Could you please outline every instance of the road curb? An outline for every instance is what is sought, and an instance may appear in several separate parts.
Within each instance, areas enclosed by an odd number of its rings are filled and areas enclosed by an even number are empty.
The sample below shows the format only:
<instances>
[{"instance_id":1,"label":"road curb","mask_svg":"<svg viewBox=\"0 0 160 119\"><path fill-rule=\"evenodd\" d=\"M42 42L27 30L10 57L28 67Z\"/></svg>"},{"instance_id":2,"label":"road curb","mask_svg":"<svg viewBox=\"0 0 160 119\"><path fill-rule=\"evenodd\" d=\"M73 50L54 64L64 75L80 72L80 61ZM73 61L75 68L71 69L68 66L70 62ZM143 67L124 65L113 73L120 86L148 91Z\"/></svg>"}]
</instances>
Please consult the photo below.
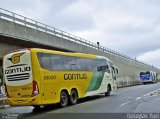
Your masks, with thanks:
<instances>
[{"instance_id":1,"label":"road curb","mask_svg":"<svg viewBox=\"0 0 160 119\"><path fill-rule=\"evenodd\" d=\"M0 109L4 109L9 106L7 104L6 102L6 98L7 97L4 96L0 97Z\"/></svg>"},{"instance_id":2,"label":"road curb","mask_svg":"<svg viewBox=\"0 0 160 119\"><path fill-rule=\"evenodd\" d=\"M5 105L0 105L0 109L5 109Z\"/></svg>"},{"instance_id":3,"label":"road curb","mask_svg":"<svg viewBox=\"0 0 160 119\"><path fill-rule=\"evenodd\" d=\"M0 109L5 109L11 107L8 105L0 105Z\"/></svg>"}]
</instances>

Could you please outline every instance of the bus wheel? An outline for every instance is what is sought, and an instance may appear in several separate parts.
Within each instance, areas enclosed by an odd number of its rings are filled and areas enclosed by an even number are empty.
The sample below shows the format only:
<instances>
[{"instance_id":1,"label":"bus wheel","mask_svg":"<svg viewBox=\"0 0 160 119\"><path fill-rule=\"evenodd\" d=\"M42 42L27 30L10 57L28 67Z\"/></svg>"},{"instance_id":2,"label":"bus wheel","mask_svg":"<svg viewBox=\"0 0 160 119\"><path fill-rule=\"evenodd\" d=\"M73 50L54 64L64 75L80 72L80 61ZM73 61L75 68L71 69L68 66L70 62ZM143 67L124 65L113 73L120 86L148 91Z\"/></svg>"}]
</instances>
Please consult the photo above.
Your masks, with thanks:
<instances>
[{"instance_id":1,"label":"bus wheel","mask_svg":"<svg viewBox=\"0 0 160 119\"><path fill-rule=\"evenodd\" d=\"M40 109L42 107L39 105L34 105L32 106L36 109Z\"/></svg>"},{"instance_id":2,"label":"bus wheel","mask_svg":"<svg viewBox=\"0 0 160 119\"><path fill-rule=\"evenodd\" d=\"M73 89L72 91L71 89L70 101L69 99L70 103L71 104L73 105L76 104L78 99L78 95L77 91Z\"/></svg>"},{"instance_id":3,"label":"bus wheel","mask_svg":"<svg viewBox=\"0 0 160 119\"><path fill-rule=\"evenodd\" d=\"M67 95L66 91L62 91L60 95L60 106L62 107L66 107L68 104L68 93Z\"/></svg>"},{"instance_id":4,"label":"bus wheel","mask_svg":"<svg viewBox=\"0 0 160 119\"><path fill-rule=\"evenodd\" d=\"M110 96L111 88L111 86L109 84L107 87L107 93L106 91L105 96Z\"/></svg>"}]
</instances>

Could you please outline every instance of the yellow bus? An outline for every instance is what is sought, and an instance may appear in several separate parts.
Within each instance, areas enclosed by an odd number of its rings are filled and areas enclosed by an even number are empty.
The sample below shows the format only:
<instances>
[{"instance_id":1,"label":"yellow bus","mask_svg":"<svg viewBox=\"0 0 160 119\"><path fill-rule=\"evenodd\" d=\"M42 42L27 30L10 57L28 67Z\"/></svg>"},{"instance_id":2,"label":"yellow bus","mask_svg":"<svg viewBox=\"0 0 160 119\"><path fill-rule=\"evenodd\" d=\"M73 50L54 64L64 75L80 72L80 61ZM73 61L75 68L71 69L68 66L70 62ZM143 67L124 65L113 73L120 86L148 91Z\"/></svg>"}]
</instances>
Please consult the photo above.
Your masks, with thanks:
<instances>
[{"instance_id":1,"label":"yellow bus","mask_svg":"<svg viewBox=\"0 0 160 119\"><path fill-rule=\"evenodd\" d=\"M78 99L83 97L96 95L100 93L103 93L108 96L112 90L116 90L116 75L118 72L118 68L114 67L109 59L105 57L90 54L76 53L70 53L50 50L34 48L28 49L22 49L8 54L4 56L3 61L3 70L6 89L7 95L7 101L9 105L14 106L27 106L32 105L30 106L38 107L42 105L46 105L58 103L63 107L67 106L69 102L71 104L76 104Z\"/></svg>"}]
</instances>

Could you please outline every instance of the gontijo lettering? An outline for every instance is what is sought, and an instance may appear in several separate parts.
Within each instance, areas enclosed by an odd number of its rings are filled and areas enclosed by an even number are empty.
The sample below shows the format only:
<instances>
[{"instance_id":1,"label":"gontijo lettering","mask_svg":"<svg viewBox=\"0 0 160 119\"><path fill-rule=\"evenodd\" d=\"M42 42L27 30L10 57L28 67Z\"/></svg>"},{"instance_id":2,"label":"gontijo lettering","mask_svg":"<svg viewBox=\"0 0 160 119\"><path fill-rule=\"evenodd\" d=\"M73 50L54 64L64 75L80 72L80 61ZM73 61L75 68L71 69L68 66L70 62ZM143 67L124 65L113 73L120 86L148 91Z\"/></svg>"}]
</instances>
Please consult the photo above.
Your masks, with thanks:
<instances>
[{"instance_id":1,"label":"gontijo lettering","mask_svg":"<svg viewBox=\"0 0 160 119\"><path fill-rule=\"evenodd\" d=\"M24 72L29 71L31 71L31 67L29 66L27 67L19 68L9 69L5 70L5 74L11 74Z\"/></svg>"},{"instance_id":2,"label":"gontijo lettering","mask_svg":"<svg viewBox=\"0 0 160 119\"><path fill-rule=\"evenodd\" d=\"M85 74L64 74L64 79L67 80L74 80L83 79L87 79L87 74L83 73Z\"/></svg>"}]
</instances>

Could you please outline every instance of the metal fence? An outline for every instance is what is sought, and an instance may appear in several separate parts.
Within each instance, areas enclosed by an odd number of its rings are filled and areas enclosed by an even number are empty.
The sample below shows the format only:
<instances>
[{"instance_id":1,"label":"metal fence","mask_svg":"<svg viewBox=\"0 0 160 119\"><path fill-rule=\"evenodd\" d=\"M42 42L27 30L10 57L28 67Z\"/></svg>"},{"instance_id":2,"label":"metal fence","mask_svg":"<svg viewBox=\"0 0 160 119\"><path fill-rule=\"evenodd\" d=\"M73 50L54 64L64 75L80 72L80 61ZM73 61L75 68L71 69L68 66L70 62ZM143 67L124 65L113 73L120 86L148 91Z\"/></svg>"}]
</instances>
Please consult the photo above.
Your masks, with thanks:
<instances>
[{"instance_id":1,"label":"metal fence","mask_svg":"<svg viewBox=\"0 0 160 119\"><path fill-rule=\"evenodd\" d=\"M152 65L147 64L141 61L136 60L136 59L123 54L110 49L89 41L79 37L66 32L53 27L42 23L29 18L23 16L12 12L4 9L0 8L0 18L3 19L8 20L15 23L23 25L24 27L28 27L41 31L63 38L67 40L73 41L73 42L81 44L86 46L91 47L98 50L114 55L131 61L134 62L136 62L140 64L156 70L160 70L160 69L157 68L152 66Z\"/></svg>"}]
</instances>

